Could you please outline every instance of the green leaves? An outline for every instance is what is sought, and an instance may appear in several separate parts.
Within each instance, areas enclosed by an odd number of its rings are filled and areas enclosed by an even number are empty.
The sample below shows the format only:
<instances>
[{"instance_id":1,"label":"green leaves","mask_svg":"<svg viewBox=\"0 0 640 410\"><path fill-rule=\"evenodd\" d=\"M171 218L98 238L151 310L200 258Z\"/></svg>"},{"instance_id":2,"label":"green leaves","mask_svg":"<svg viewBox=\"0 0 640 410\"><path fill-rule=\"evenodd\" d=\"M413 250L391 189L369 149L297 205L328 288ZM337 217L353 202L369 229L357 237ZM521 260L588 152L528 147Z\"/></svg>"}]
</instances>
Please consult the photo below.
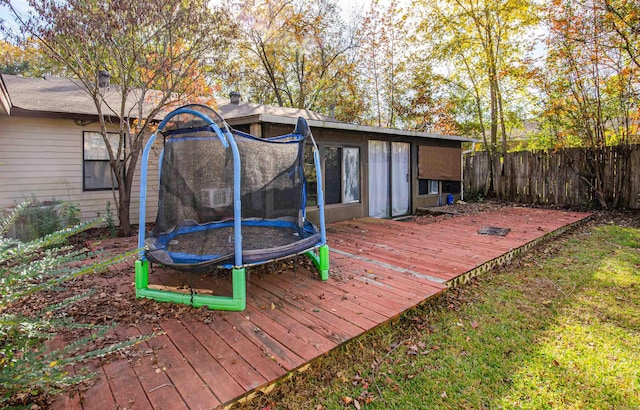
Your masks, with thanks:
<instances>
[{"instance_id":1,"label":"green leaves","mask_svg":"<svg viewBox=\"0 0 640 410\"><path fill-rule=\"evenodd\" d=\"M51 304L36 312L29 314L30 308L23 311L17 309L24 299L42 290L50 290L63 287L64 283L80 276L106 270L111 266L135 255L136 251L109 257L91 254L85 249L75 249L66 243L68 238L104 222L100 220L90 221L55 232L27 243L9 239L5 235L11 225L29 208L27 203L19 205L0 222L0 348L0 404L13 399L12 403L28 402L30 397L44 392L50 393L87 379L91 374L83 372L74 373L70 366L95 357L100 357L139 342L150 336L144 336L92 350L92 342L106 334L113 326L99 326L76 323L58 312L73 303L78 303L91 294L91 290L78 295L72 295L60 302ZM58 331L85 328L91 331L87 336L74 341L57 339ZM62 344L57 348L55 340Z\"/></svg>"}]
</instances>

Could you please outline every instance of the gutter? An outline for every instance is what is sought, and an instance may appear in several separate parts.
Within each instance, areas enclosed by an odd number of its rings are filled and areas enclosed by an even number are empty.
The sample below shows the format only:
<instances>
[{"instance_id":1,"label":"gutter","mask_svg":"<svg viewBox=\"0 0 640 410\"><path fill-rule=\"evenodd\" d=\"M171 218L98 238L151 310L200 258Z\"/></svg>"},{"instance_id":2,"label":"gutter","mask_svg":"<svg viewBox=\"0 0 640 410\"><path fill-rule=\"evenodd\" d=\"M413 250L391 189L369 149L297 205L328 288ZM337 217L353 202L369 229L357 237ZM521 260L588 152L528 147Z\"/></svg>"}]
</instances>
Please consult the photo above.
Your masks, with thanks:
<instances>
[{"instance_id":1,"label":"gutter","mask_svg":"<svg viewBox=\"0 0 640 410\"><path fill-rule=\"evenodd\" d=\"M413 131L378 127L366 126L333 121L328 121L307 119L309 126L319 128L329 128L341 130L372 133L383 134L387 134L395 136L402 136L422 138L426 138L464 142L471 142L475 144L477 140L466 137L437 134ZM298 118L266 114L258 114L258 121L265 122L287 124L295 125Z\"/></svg>"}]
</instances>

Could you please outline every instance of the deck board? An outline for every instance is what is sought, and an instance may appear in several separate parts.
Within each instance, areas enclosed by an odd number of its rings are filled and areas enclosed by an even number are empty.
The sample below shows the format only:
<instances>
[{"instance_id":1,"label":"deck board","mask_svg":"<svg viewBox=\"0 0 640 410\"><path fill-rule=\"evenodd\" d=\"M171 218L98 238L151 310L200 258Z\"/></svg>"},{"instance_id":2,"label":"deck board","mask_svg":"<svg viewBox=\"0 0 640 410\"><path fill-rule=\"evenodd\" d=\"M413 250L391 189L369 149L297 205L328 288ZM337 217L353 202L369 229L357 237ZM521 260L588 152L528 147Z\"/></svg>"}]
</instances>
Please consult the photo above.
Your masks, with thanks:
<instances>
[{"instance_id":1,"label":"deck board","mask_svg":"<svg viewBox=\"0 0 640 410\"><path fill-rule=\"evenodd\" d=\"M328 281L322 282L304 263L294 269L268 269L249 275L247 291L247 309L243 312L214 312L208 321L186 318L165 320L160 327L167 333L140 344L138 351L154 351L152 356L142 354L135 360L115 360L96 369L99 375L94 386L82 394L80 402L83 409L124 407L145 408L214 408L226 406L243 397L264 389L318 357L382 324L386 323L441 292L467 275L504 258L554 232L584 219L589 214L516 207L507 207L499 211L456 217L427 224L416 221L398 221L367 218L330 224L327 231L331 254L331 273ZM478 234L483 225L512 229L505 237ZM150 325L142 324L137 327L118 330L132 336L151 331ZM131 277L108 279L118 285L119 293L131 285ZM54 407L62 409L69 399L60 399ZM197 281L199 287L207 286L207 279Z\"/></svg>"}]
</instances>

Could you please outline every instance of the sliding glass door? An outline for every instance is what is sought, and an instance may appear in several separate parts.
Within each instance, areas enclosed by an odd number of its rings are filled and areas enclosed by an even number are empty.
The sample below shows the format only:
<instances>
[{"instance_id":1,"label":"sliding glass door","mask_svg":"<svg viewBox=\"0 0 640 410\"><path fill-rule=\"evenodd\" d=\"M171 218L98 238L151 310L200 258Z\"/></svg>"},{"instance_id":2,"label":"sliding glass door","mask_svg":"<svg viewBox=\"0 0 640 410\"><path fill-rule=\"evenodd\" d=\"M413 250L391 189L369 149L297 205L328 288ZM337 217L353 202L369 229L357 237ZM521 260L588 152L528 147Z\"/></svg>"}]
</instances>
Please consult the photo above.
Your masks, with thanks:
<instances>
[{"instance_id":1,"label":"sliding glass door","mask_svg":"<svg viewBox=\"0 0 640 410\"><path fill-rule=\"evenodd\" d=\"M379 218L386 218L400 216L409 213L411 196L410 195L410 143L370 140L369 145L369 216Z\"/></svg>"}]
</instances>

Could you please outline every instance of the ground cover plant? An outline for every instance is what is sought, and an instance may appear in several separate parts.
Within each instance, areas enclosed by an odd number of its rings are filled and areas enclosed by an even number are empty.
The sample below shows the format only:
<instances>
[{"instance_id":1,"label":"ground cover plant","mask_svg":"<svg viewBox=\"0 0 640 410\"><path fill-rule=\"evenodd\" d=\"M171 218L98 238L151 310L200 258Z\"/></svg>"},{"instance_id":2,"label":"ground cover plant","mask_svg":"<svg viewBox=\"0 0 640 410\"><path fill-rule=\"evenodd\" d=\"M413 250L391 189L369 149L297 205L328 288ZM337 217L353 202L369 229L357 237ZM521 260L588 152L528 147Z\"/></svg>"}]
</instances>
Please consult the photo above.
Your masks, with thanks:
<instances>
[{"instance_id":1,"label":"ground cover plant","mask_svg":"<svg viewBox=\"0 0 640 410\"><path fill-rule=\"evenodd\" d=\"M109 353L135 344L147 337L144 337L99 345L95 343L114 326L75 322L64 310L72 305L80 303L93 292L88 288L84 293L68 292L65 284L77 278L105 270L133 255L133 252L105 257L88 252L85 248L72 245L68 239L102 222L97 220L61 229L29 242L22 242L5 236L10 226L33 207L26 203L18 206L0 222L0 406L29 404L33 403L46 404L53 393L91 378L91 373L82 370L82 363L88 359L105 356ZM73 337L63 339L57 336L64 331L72 333ZM44 297L38 297L43 293L49 293ZM51 297L56 294L62 297Z\"/></svg>"},{"instance_id":2,"label":"ground cover plant","mask_svg":"<svg viewBox=\"0 0 640 410\"><path fill-rule=\"evenodd\" d=\"M549 243L540 246L508 266L491 272L406 314L394 324L384 326L357 340L348 343L315 363L306 371L280 383L272 392L239 407L262 409L328 409L351 408L384 409L431 408L640 408L640 215L602 214L586 225Z\"/></svg>"}]
</instances>

